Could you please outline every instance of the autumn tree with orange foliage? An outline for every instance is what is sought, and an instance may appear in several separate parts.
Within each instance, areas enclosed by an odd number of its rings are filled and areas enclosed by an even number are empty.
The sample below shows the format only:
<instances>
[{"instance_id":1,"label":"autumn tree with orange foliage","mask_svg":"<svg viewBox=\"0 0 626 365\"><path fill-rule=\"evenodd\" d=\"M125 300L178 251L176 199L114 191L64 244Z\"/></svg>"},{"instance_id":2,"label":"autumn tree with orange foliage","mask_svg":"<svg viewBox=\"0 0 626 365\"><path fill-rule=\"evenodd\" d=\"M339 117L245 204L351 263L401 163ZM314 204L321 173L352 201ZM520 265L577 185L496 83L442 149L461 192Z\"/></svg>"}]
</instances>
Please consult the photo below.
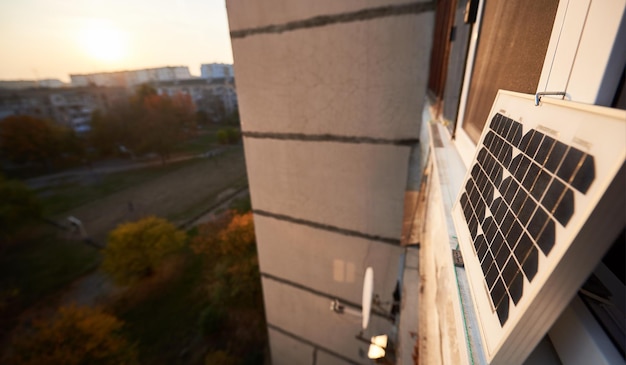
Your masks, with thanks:
<instances>
[{"instance_id":1,"label":"autumn tree with orange foliage","mask_svg":"<svg viewBox=\"0 0 626 365\"><path fill-rule=\"evenodd\" d=\"M248 303L252 302L257 303L261 301L260 278L252 212L238 214L227 212L213 222L200 226L199 233L192 243L191 247L196 253L205 254L210 268L209 288L214 300L235 303L244 302Z\"/></svg>"},{"instance_id":2,"label":"autumn tree with orange foliage","mask_svg":"<svg viewBox=\"0 0 626 365\"><path fill-rule=\"evenodd\" d=\"M138 364L135 347L120 334L124 323L112 315L105 313L100 309L85 307L70 306L60 308L54 317L47 320L35 322L32 329L16 338L12 345L8 363L16 365L79 365L84 364L113 365L131 365Z\"/></svg>"},{"instance_id":3,"label":"autumn tree with orange foliage","mask_svg":"<svg viewBox=\"0 0 626 365\"><path fill-rule=\"evenodd\" d=\"M121 224L110 233L106 247L103 251L104 257L101 268L114 279L117 283L125 285L130 284L144 277L150 276L157 268L165 257L181 249L186 241L186 233L178 229L171 223L164 219L155 217L148 217L135 222Z\"/></svg>"},{"instance_id":4,"label":"autumn tree with orange foliage","mask_svg":"<svg viewBox=\"0 0 626 365\"><path fill-rule=\"evenodd\" d=\"M171 152L177 143L195 133L196 125L195 107L190 96L186 94L166 95L159 95L155 89L149 85L143 84L137 88L134 96L125 102L114 106L106 113L93 113L92 118L93 128L90 137L91 143L104 155L111 154L122 146L136 154L147 153L155 153L159 155L163 163L170 157Z\"/></svg>"},{"instance_id":5,"label":"autumn tree with orange foliage","mask_svg":"<svg viewBox=\"0 0 626 365\"><path fill-rule=\"evenodd\" d=\"M21 164L26 163L36 163L49 167L52 162L59 157L66 147L63 143L72 132L67 128L56 125L49 121L26 115L17 115L15 116L10 116L0 121L0 152L3 157L15 163Z\"/></svg>"}]
</instances>

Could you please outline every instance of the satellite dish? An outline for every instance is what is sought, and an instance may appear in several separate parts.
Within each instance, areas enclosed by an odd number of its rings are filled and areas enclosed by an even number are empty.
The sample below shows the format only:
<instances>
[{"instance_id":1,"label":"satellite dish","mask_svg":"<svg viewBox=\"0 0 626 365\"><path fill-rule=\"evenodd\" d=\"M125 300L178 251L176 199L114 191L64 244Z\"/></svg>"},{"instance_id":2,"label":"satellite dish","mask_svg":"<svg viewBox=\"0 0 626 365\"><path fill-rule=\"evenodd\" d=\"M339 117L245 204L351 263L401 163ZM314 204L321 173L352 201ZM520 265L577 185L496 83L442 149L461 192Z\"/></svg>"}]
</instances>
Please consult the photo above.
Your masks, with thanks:
<instances>
[{"instance_id":1,"label":"satellite dish","mask_svg":"<svg viewBox=\"0 0 626 365\"><path fill-rule=\"evenodd\" d=\"M372 267L367 267L364 278L362 297L362 328L366 329L368 325L370 317L373 297L374 273Z\"/></svg>"}]
</instances>

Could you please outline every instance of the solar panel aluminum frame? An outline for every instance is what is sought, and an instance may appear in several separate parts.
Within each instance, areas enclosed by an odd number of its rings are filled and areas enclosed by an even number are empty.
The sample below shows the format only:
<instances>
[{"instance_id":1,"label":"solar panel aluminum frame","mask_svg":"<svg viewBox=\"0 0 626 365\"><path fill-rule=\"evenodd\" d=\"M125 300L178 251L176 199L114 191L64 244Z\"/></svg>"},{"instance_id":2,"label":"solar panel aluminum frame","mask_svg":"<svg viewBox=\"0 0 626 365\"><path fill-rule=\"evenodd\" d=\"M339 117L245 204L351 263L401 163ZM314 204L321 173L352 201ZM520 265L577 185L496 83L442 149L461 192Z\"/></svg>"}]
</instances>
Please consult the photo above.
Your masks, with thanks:
<instances>
[{"instance_id":1,"label":"solar panel aluminum frame","mask_svg":"<svg viewBox=\"0 0 626 365\"><path fill-rule=\"evenodd\" d=\"M545 335L600 260L626 222L625 195L626 125L626 112L608 108L546 98L542 99L540 106L534 106L534 96L500 90L497 95L477 146L475 154L452 210L452 215L464 260L486 357L491 364L521 364ZM508 318L502 326L494 307L460 201L489 129L492 118L499 113L522 124L522 136L533 129L593 156L595 164L595 178L584 194L574 190L574 210L566 225L555 224L555 243L548 255L539 252L538 269L531 282L524 276L523 294L517 304L509 303ZM485 209L486 216L490 215L489 209ZM520 153L514 149L513 154Z\"/></svg>"}]
</instances>

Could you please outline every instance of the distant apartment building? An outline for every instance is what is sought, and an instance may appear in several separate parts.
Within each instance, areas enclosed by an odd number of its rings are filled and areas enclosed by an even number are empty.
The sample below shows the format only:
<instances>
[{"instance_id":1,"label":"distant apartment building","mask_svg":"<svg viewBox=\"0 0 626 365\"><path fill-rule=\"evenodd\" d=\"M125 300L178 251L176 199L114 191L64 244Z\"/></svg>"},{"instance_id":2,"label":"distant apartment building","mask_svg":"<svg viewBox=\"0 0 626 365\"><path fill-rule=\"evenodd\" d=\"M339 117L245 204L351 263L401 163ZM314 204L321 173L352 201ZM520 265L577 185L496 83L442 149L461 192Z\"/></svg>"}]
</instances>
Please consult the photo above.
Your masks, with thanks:
<instances>
[{"instance_id":1,"label":"distant apartment building","mask_svg":"<svg viewBox=\"0 0 626 365\"><path fill-rule=\"evenodd\" d=\"M79 87L48 89L41 88L16 90L0 89L0 119L13 115L29 115L54 121L59 124L73 128L77 132L81 133L90 130L91 115L94 110L106 110L117 102L127 97L128 93L126 89L121 87L101 87L90 86L86 87Z\"/></svg>"},{"instance_id":2,"label":"distant apartment building","mask_svg":"<svg viewBox=\"0 0 626 365\"><path fill-rule=\"evenodd\" d=\"M57 79L43 79L41 80L0 80L0 89L18 89L35 88L39 87L44 88L56 88L66 86L63 82Z\"/></svg>"},{"instance_id":3,"label":"distant apartment building","mask_svg":"<svg viewBox=\"0 0 626 365\"><path fill-rule=\"evenodd\" d=\"M147 69L120 71L85 74L70 74L70 77L72 86L96 86L119 87L123 87L128 89L132 89L136 86L144 83L166 81L189 79L192 77L187 66L169 66L167 67L153 68Z\"/></svg>"},{"instance_id":4,"label":"distant apartment building","mask_svg":"<svg viewBox=\"0 0 626 365\"><path fill-rule=\"evenodd\" d=\"M201 64L201 78L208 79L233 78L234 74L233 65L229 64L217 63L212 63L208 64Z\"/></svg>"},{"instance_id":5,"label":"distant apartment building","mask_svg":"<svg viewBox=\"0 0 626 365\"><path fill-rule=\"evenodd\" d=\"M195 79L157 82L152 84L160 95L174 95L180 93L185 94L190 96L198 110L202 110L210 114L216 113L216 103L221 103L226 114L230 114L237 110L238 106L237 96L233 78L227 78L199 79Z\"/></svg>"}]
</instances>

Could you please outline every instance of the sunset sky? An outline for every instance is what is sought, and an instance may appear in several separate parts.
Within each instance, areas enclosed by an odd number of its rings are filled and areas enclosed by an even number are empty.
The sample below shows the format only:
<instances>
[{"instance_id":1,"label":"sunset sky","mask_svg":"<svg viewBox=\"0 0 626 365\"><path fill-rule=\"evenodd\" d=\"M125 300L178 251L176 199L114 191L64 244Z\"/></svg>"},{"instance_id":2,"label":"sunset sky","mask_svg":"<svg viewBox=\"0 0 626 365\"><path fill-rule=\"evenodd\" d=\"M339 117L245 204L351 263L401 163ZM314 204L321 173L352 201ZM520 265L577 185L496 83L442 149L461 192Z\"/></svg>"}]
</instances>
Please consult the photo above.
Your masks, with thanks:
<instances>
[{"instance_id":1,"label":"sunset sky","mask_svg":"<svg viewBox=\"0 0 626 365\"><path fill-rule=\"evenodd\" d=\"M232 64L232 55L224 0L10 0L0 2L0 80L57 78L67 82L71 73L84 73L167 66L188 66L192 75L199 75L200 63L223 62Z\"/></svg>"}]
</instances>

